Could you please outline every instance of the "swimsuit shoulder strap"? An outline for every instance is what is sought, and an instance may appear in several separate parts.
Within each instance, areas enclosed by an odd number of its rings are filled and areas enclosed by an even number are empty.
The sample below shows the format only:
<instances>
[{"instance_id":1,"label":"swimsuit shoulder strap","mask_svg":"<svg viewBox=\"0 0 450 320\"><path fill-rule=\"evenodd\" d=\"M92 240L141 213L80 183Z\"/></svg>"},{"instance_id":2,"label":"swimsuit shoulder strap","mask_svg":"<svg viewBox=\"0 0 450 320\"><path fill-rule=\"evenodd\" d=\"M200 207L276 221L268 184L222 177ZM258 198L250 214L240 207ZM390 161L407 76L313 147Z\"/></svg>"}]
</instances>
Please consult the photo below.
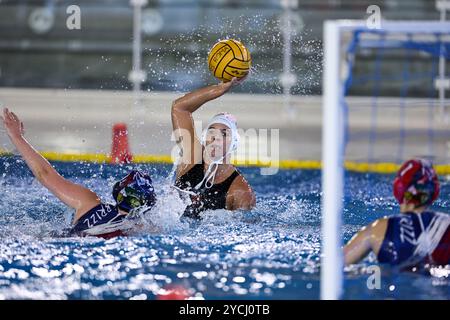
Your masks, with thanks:
<instances>
[{"instance_id":1,"label":"swimsuit shoulder strap","mask_svg":"<svg viewBox=\"0 0 450 320\"><path fill-rule=\"evenodd\" d=\"M225 190L227 193L231 185L238 176L240 176L240 174L236 168L231 175L226 179L222 182L217 185L220 185L221 189Z\"/></svg>"}]
</instances>

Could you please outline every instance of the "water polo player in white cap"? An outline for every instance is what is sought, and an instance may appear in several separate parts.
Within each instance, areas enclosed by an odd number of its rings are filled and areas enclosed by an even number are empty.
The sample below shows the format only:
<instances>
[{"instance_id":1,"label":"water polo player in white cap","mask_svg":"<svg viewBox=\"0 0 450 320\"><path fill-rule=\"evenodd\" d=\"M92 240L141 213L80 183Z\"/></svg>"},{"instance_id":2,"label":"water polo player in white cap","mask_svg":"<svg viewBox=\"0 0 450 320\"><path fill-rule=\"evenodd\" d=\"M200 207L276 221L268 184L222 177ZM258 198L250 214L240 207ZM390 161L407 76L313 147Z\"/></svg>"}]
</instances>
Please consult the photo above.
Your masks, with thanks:
<instances>
[{"instance_id":1,"label":"water polo player in white cap","mask_svg":"<svg viewBox=\"0 0 450 320\"><path fill-rule=\"evenodd\" d=\"M200 218L200 213L206 210L226 209L231 210L250 210L255 206L256 202L255 194L249 184L242 175L230 162L232 152L237 149L239 142L239 136L235 117L226 113L219 113L212 118L202 135L201 141L196 137L192 114L208 101L218 98L229 91L231 87L243 81L235 78L232 81L202 88L187 94L173 102L171 111L173 128L178 145L181 149L180 158L176 171L176 178L175 187L183 194L189 195L192 203L187 206L183 216L193 218Z\"/></svg>"}]
</instances>

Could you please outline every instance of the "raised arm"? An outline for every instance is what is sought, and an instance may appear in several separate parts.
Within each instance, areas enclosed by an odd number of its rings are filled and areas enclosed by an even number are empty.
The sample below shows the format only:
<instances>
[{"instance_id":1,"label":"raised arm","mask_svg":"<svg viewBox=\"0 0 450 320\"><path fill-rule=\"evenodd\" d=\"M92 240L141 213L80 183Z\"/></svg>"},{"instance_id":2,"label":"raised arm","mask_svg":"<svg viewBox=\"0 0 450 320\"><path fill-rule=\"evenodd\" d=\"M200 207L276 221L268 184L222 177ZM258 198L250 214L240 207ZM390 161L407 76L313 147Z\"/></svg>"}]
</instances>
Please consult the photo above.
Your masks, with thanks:
<instances>
[{"instance_id":1,"label":"raised arm","mask_svg":"<svg viewBox=\"0 0 450 320\"><path fill-rule=\"evenodd\" d=\"M18 119L17 115L5 108L3 111L3 117L0 117L5 127L9 137L39 182L43 185L65 204L77 210L77 213L83 213L100 203L98 196L93 192L86 188L77 184L70 182L57 173L57 172L46 159L39 154L26 140L23 136L24 130L23 123Z\"/></svg>"},{"instance_id":2,"label":"raised arm","mask_svg":"<svg viewBox=\"0 0 450 320\"><path fill-rule=\"evenodd\" d=\"M173 102L171 111L172 123L176 141L181 149L182 155L182 163L186 165L193 164L201 161L202 151L200 142L197 136L196 136L192 114L204 104L223 95L233 86L242 82L242 80L238 80L234 77L232 81L202 88L187 94Z\"/></svg>"}]
</instances>

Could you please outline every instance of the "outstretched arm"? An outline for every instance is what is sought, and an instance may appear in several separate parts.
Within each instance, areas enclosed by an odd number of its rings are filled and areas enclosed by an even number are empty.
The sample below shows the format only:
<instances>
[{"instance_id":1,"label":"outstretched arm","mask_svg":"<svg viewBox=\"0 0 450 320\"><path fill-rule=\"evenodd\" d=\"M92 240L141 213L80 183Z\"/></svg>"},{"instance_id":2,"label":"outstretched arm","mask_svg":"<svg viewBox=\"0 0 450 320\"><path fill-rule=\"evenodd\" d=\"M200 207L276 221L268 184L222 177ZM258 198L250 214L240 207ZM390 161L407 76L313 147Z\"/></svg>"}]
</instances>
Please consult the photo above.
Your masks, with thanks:
<instances>
[{"instance_id":1,"label":"outstretched arm","mask_svg":"<svg viewBox=\"0 0 450 320\"><path fill-rule=\"evenodd\" d=\"M100 203L98 196L93 192L86 188L77 184L70 182L57 173L57 172L46 159L39 154L26 140L23 136L24 130L23 123L18 119L17 115L5 108L3 111L3 117L0 117L6 129L8 135L11 141L16 147L19 152L38 181L63 202L67 205L77 210L77 213L83 213Z\"/></svg>"},{"instance_id":2,"label":"outstretched arm","mask_svg":"<svg viewBox=\"0 0 450 320\"><path fill-rule=\"evenodd\" d=\"M202 88L187 94L173 102L171 112L173 128L176 141L182 152L182 162L185 164L189 164L196 163L197 158L199 155L201 158L201 149L199 140L195 133L194 124L192 114L204 104L223 95L233 86L242 82L243 79L239 80L234 77L232 81Z\"/></svg>"}]
</instances>

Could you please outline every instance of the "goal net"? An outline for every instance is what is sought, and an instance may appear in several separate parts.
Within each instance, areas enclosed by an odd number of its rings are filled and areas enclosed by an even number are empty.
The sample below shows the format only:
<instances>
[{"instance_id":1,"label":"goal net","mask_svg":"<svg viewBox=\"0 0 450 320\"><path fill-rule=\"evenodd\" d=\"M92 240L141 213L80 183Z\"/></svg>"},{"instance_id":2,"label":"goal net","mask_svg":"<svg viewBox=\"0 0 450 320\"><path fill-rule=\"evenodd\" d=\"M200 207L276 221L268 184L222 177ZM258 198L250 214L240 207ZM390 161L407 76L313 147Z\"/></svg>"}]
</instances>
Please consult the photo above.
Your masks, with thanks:
<instances>
[{"instance_id":1,"label":"goal net","mask_svg":"<svg viewBox=\"0 0 450 320\"><path fill-rule=\"evenodd\" d=\"M367 172L394 173L403 161L414 157L431 158L439 174L450 174L450 100L445 98L445 92L450 86L446 71L450 58L450 23L426 21L383 21L379 29L369 29L364 21L325 21L324 36L323 124L322 158L323 162L322 185L323 192L322 207L322 229L321 298L326 299L338 299L342 292L342 256L341 221L343 204L344 170Z\"/></svg>"}]
</instances>

